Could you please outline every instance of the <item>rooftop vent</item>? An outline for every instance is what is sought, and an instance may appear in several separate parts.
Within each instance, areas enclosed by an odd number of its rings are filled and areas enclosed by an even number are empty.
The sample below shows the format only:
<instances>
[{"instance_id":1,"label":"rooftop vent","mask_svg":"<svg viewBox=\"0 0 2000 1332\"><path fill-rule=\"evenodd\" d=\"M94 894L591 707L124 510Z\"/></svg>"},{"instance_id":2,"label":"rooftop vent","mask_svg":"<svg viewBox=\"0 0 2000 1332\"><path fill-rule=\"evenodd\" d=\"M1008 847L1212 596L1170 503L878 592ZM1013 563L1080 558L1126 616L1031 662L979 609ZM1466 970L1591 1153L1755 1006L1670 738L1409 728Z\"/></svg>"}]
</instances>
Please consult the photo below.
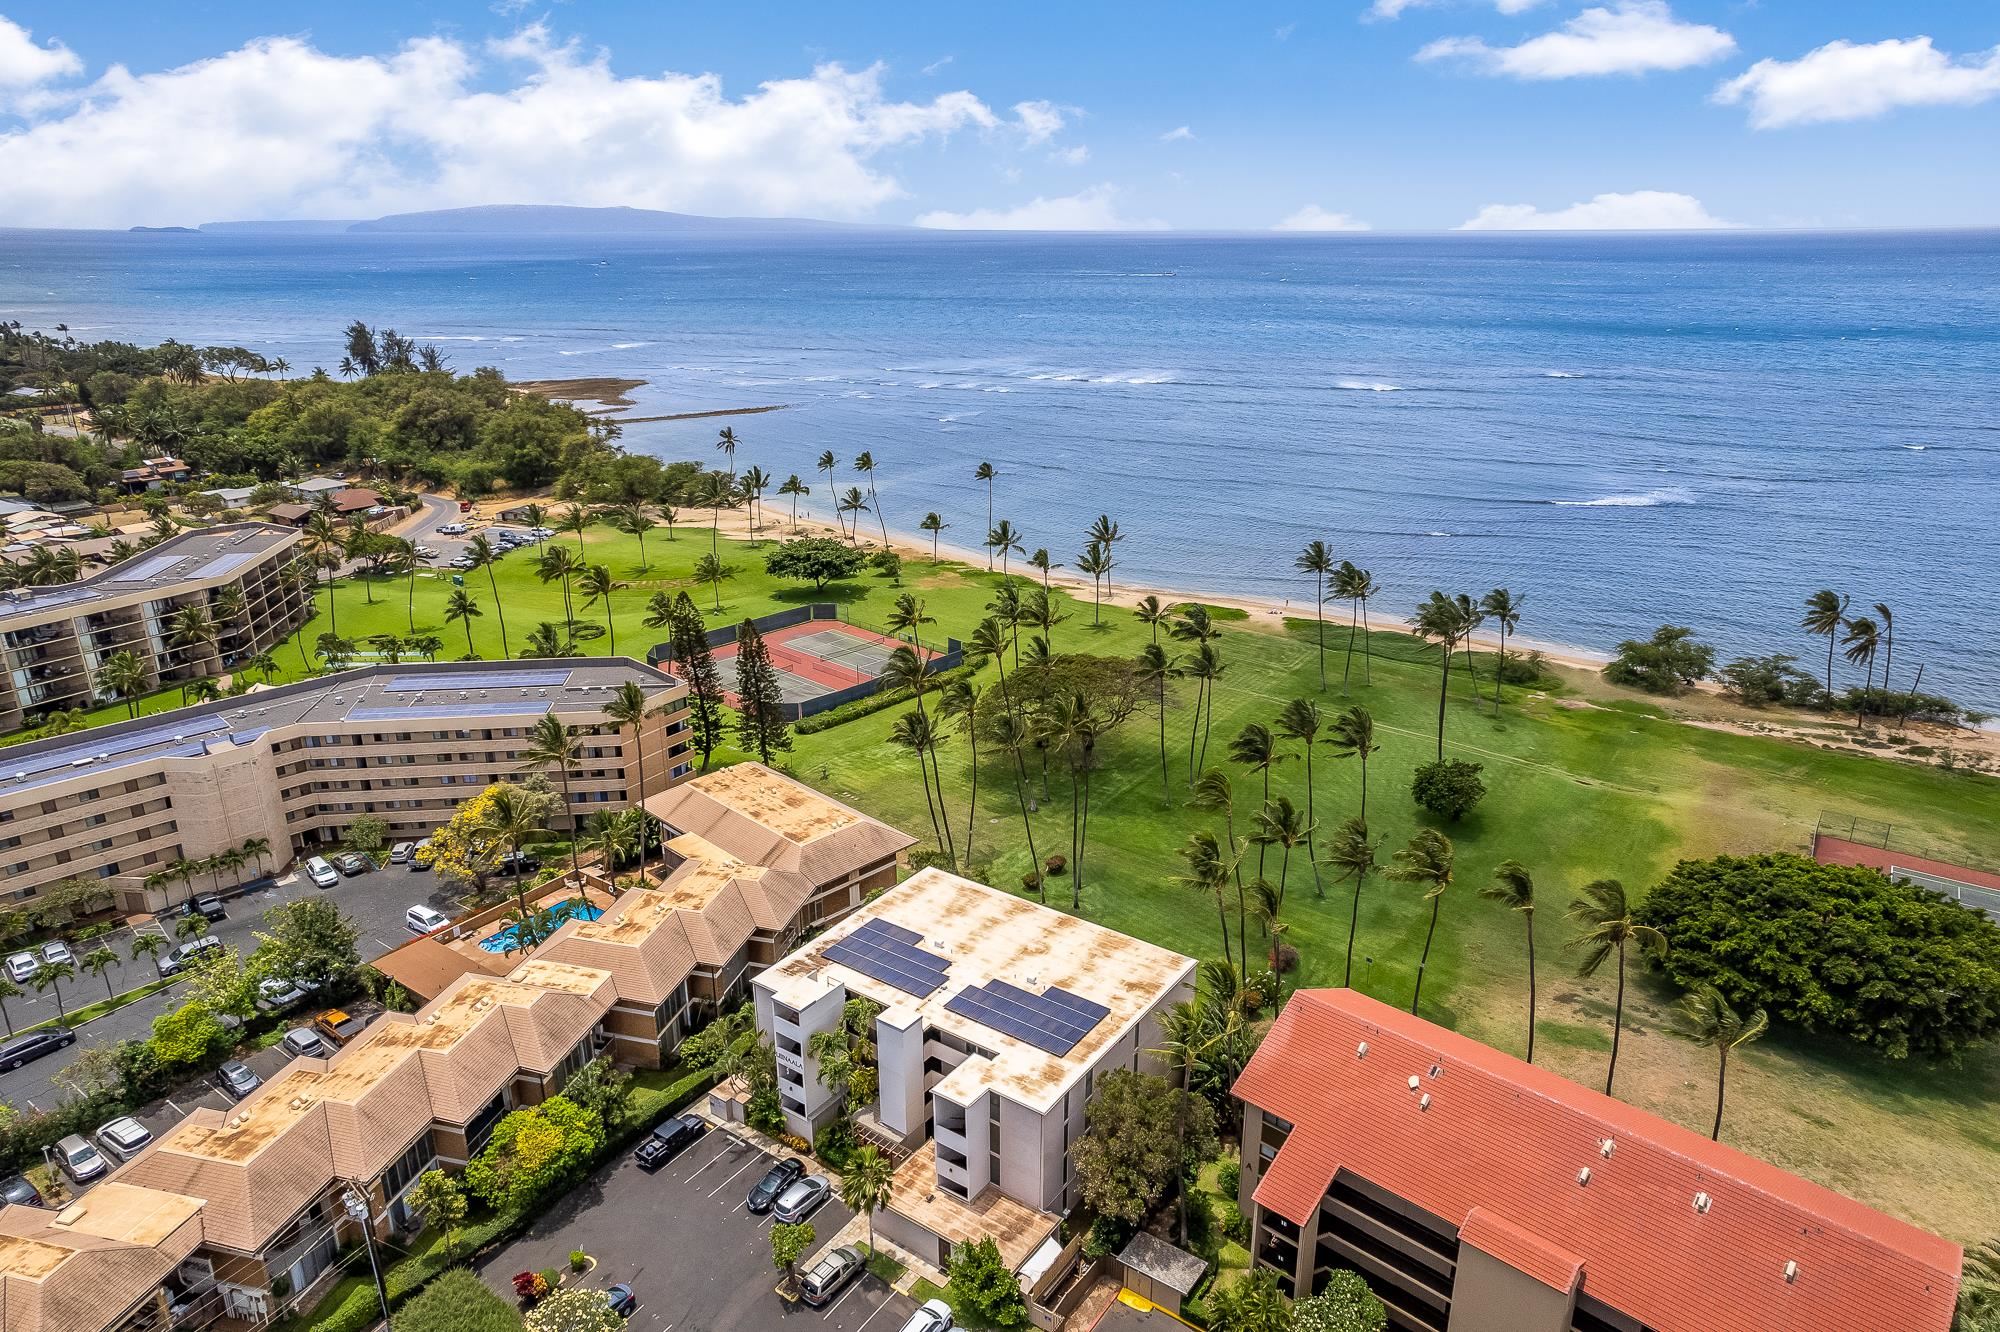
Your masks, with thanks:
<instances>
[{"instance_id":1,"label":"rooftop vent","mask_svg":"<svg viewBox=\"0 0 2000 1332\"><path fill-rule=\"evenodd\" d=\"M1367 1055L1370 1047L1366 1041L1362 1041L1357 1044L1356 1055L1357 1059L1364 1059Z\"/></svg>"},{"instance_id":2,"label":"rooftop vent","mask_svg":"<svg viewBox=\"0 0 2000 1332\"><path fill-rule=\"evenodd\" d=\"M1420 1111L1426 1111L1430 1108L1431 1102L1431 1096L1427 1093L1420 1097L1419 1104Z\"/></svg>"},{"instance_id":3,"label":"rooftop vent","mask_svg":"<svg viewBox=\"0 0 2000 1332\"><path fill-rule=\"evenodd\" d=\"M1580 1169L1578 1173L1577 1180L1579 1186L1587 1186L1591 1178L1592 1173L1590 1168L1586 1166Z\"/></svg>"},{"instance_id":4,"label":"rooftop vent","mask_svg":"<svg viewBox=\"0 0 2000 1332\"><path fill-rule=\"evenodd\" d=\"M1428 1070L1428 1075L1434 1079L1441 1077L1443 1070L1441 1065L1433 1063Z\"/></svg>"},{"instance_id":5,"label":"rooftop vent","mask_svg":"<svg viewBox=\"0 0 2000 1332\"><path fill-rule=\"evenodd\" d=\"M71 1203L60 1210L54 1219L55 1224L67 1227L73 1225L87 1214L87 1204L84 1200Z\"/></svg>"},{"instance_id":6,"label":"rooftop vent","mask_svg":"<svg viewBox=\"0 0 2000 1332\"><path fill-rule=\"evenodd\" d=\"M1710 1209L1712 1198L1706 1191L1697 1191L1693 1200L1694 1208L1698 1214L1706 1215Z\"/></svg>"},{"instance_id":7,"label":"rooftop vent","mask_svg":"<svg viewBox=\"0 0 2000 1332\"><path fill-rule=\"evenodd\" d=\"M1784 1278L1788 1285L1795 1282L1799 1271L1796 1261L1788 1260L1784 1269Z\"/></svg>"},{"instance_id":8,"label":"rooftop vent","mask_svg":"<svg viewBox=\"0 0 2000 1332\"><path fill-rule=\"evenodd\" d=\"M1615 1150L1615 1141L1608 1137L1599 1141L1599 1148L1601 1156L1606 1159L1610 1159L1613 1155Z\"/></svg>"},{"instance_id":9,"label":"rooftop vent","mask_svg":"<svg viewBox=\"0 0 2000 1332\"><path fill-rule=\"evenodd\" d=\"M1408 1085L1410 1090L1414 1091L1419 1089L1421 1080L1418 1075L1411 1075L1408 1080Z\"/></svg>"}]
</instances>

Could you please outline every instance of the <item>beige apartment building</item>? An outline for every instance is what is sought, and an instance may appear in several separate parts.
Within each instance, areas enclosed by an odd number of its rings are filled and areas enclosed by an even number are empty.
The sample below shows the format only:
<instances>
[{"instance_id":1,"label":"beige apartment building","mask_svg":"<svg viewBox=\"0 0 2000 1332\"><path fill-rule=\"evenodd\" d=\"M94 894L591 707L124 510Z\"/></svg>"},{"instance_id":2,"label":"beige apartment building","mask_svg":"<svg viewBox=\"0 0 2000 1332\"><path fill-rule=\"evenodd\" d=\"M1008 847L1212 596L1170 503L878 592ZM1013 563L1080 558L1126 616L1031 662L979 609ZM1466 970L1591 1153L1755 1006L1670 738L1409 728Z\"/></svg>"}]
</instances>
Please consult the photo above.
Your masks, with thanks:
<instances>
[{"instance_id":1,"label":"beige apartment building","mask_svg":"<svg viewBox=\"0 0 2000 1332\"><path fill-rule=\"evenodd\" d=\"M228 524L183 534L70 584L0 590L0 651L5 657L5 684L0 689L0 730L18 729L30 716L58 709L87 708L104 700L95 679L105 657L120 650L136 653L147 667L147 691L200 676L210 676L290 636L311 612L313 584L287 578L283 571L297 559L300 533L270 523ZM213 642L175 642L173 620L181 610L192 607L204 610L219 635Z\"/></svg>"},{"instance_id":2,"label":"beige apartment building","mask_svg":"<svg viewBox=\"0 0 2000 1332\"><path fill-rule=\"evenodd\" d=\"M71 878L103 880L125 911L158 910L187 889L181 882L147 885L148 877L179 860L197 860L263 838L273 864L338 838L357 817L370 814L385 822L392 840L421 837L447 821L457 804L491 782L518 777L529 731L551 712L582 737L583 765L570 773L572 819L663 793L689 771L685 686L669 674L624 657L371 666L8 748L0 759L0 906L27 901L48 884ZM643 688L653 709L636 735L608 721L603 707L626 681Z\"/></svg>"},{"instance_id":3,"label":"beige apartment building","mask_svg":"<svg viewBox=\"0 0 2000 1332\"><path fill-rule=\"evenodd\" d=\"M791 1131L808 1139L841 1111L837 1092L821 1083L811 1037L840 1026L847 1001L859 996L882 1006L873 1030L879 1073L878 1102L856 1110L857 1130L898 1159L891 1200L875 1221L878 1230L941 1268L952 1245L992 1237L1010 1269L1017 1269L1049 1239L1063 1214L1080 1201L1071 1151L1085 1129L1084 1109L1099 1078L1114 1068L1164 1073L1160 1021L1167 1008L1194 995L1195 960L933 867L873 900L753 980L758 1028L774 1041L782 1109Z\"/></svg>"}]
</instances>

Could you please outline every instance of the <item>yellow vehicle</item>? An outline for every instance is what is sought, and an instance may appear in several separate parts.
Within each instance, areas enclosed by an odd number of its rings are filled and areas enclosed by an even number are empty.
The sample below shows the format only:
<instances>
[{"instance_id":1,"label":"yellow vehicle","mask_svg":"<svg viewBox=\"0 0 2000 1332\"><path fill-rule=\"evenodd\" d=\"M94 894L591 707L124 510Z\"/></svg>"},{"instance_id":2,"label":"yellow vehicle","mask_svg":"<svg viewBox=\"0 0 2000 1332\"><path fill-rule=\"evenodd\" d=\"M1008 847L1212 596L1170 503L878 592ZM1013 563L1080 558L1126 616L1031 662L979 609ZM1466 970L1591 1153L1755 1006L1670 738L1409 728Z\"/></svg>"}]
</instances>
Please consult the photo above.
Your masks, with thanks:
<instances>
[{"instance_id":1,"label":"yellow vehicle","mask_svg":"<svg viewBox=\"0 0 2000 1332\"><path fill-rule=\"evenodd\" d=\"M337 1046L344 1046L360 1034L366 1025L366 1019L351 1015L340 1009L329 1009L318 1014L314 1019L312 1025L315 1031Z\"/></svg>"}]
</instances>

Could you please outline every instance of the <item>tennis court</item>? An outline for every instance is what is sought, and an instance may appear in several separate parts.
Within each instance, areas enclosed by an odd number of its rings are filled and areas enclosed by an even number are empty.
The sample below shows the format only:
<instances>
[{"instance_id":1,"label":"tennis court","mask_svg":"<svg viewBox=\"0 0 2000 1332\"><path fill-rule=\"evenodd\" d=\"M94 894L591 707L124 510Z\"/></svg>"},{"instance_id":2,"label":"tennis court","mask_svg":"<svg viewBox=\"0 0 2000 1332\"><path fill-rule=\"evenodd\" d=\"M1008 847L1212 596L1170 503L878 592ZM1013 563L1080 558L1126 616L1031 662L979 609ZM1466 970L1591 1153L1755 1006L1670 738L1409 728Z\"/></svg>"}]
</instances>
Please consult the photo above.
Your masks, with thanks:
<instances>
[{"instance_id":1,"label":"tennis court","mask_svg":"<svg viewBox=\"0 0 2000 1332\"><path fill-rule=\"evenodd\" d=\"M875 684L897 646L906 646L896 639L836 620L815 620L770 631L763 638L778 680L784 703L801 705L830 694ZM731 643L716 647L713 657L724 666L725 679L731 678L738 645ZM724 699L731 707L739 705L734 692L727 692ZM925 647L925 656L938 655Z\"/></svg>"},{"instance_id":2,"label":"tennis court","mask_svg":"<svg viewBox=\"0 0 2000 1332\"><path fill-rule=\"evenodd\" d=\"M1869 866L1896 878L1903 879L2000 920L2000 874L1902 850L1816 830L1811 848L1814 858L1826 863ZM1893 840L1884 832L1876 830L1880 842Z\"/></svg>"},{"instance_id":3,"label":"tennis court","mask_svg":"<svg viewBox=\"0 0 2000 1332\"><path fill-rule=\"evenodd\" d=\"M1898 865L1892 865L1887 872L1893 878L1901 878L1966 905L1983 911L2000 921L2000 890Z\"/></svg>"}]
</instances>

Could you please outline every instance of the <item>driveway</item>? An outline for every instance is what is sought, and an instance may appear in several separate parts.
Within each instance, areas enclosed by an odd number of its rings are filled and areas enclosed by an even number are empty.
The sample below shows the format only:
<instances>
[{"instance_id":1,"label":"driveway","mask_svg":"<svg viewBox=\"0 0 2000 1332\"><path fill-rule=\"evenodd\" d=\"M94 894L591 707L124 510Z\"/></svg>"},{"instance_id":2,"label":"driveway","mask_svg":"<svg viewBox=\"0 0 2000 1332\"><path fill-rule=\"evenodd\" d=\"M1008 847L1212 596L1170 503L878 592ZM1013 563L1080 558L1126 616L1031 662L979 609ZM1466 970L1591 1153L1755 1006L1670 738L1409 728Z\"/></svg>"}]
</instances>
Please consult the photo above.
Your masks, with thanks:
<instances>
[{"instance_id":1,"label":"driveway","mask_svg":"<svg viewBox=\"0 0 2000 1332\"><path fill-rule=\"evenodd\" d=\"M916 1305L867 1273L852 1283L828 1309L788 1308L774 1292L779 1279L770 1257L771 1216L750 1216L745 1207L746 1193L776 1158L721 1130L715 1129L671 1163L648 1176L627 1155L564 1197L525 1233L481 1264L482 1279L510 1299L514 1273L553 1267L566 1272L569 1252L580 1248L598 1260L594 1270L572 1281L593 1289L624 1282L634 1288L639 1304L628 1325L636 1332L764 1332L786 1318L804 1332L897 1332ZM821 1249L853 1216L836 1198L830 1198L811 1218Z\"/></svg>"},{"instance_id":2,"label":"driveway","mask_svg":"<svg viewBox=\"0 0 2000 1332\"><path fill-rule=\"evenodd\" d=\"M410 938L403 920L408 907L422 902L454 915L457 905L442 893L436 875L393 865L342 881L322 894L297 870L225 901L229 917L212 925L210 930L246 956L256 947L255 933L265 928L263 913L271 907L307 896L330 896L361 931L357 944L362 960L370 962ZM23 1109L47 1108L71 1092L59 1078L80 1047L147 1037L154 1018L179 1004L177 985L119 1009L78 1029L79 1045L0 1076L0 1100ZM132 928L108 936L111 947L120 954L122 964L106 972L114 992L120 993L159 978L152 960L131 960ZM54 994L30 992L7 1003L7 1011L18 1027L57 1017ZM73 1009L104 997L104 982L84 973L62 987L64 1004ZM173 937L174 917L137 928ZM197 881L197 894L208 886Z\"/></svg>"}]
</instances>

